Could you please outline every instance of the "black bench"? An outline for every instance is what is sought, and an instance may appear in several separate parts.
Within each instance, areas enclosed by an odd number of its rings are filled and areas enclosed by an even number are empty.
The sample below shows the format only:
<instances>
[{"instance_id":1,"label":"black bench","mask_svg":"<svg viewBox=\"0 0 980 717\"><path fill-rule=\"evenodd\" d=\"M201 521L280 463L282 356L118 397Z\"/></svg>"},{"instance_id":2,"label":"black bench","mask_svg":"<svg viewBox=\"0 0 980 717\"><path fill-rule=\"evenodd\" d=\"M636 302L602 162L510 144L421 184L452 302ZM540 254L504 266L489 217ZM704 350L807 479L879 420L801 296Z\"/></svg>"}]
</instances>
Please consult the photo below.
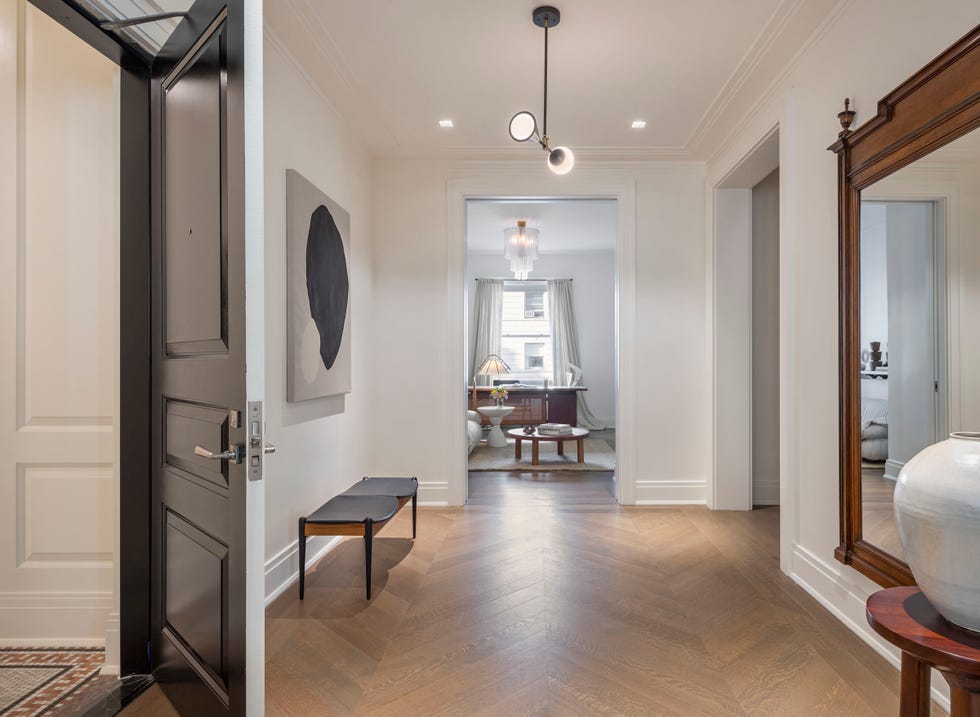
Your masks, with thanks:
<instances>
[{"instance_id":1,"label":"black bench","mask_svg":"<svg viewBox=\"0 0 980 717\"><path fill-rule=\"evenodd\" d=\"M299 597L304 600L305 584L306 538L317 535L362 535L365 540L366 598L371 600L372 538L410 499L412 503L412 520L413 540L416 535L418 482L416 478L392 477L364 477L345 492L329 500L309 516L299 517L299 560L300 564Z\"/></svg>"}]
</instances>

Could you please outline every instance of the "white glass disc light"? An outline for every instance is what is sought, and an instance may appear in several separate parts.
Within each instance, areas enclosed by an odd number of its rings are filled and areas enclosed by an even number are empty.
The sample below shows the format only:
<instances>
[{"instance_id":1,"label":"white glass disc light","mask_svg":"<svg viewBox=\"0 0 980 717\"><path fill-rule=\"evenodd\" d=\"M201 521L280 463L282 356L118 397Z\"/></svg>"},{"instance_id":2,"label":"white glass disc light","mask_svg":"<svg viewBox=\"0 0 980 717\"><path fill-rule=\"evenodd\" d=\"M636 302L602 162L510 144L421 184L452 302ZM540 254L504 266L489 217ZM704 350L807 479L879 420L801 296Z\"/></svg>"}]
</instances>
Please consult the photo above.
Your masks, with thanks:
<instances>
[{"instance_id":1,"label":"white glass disc light","mask_svg":"<svg viewBox=\"0 0 980 717\"><path fill-rule=\"evenodd\" d=\"M537 130L535 117L529 111L521 111L514 115L510 122L509 128L510 136L516 141L523 142L532 138L535 134Z\"/></svg>"}]
</instances>

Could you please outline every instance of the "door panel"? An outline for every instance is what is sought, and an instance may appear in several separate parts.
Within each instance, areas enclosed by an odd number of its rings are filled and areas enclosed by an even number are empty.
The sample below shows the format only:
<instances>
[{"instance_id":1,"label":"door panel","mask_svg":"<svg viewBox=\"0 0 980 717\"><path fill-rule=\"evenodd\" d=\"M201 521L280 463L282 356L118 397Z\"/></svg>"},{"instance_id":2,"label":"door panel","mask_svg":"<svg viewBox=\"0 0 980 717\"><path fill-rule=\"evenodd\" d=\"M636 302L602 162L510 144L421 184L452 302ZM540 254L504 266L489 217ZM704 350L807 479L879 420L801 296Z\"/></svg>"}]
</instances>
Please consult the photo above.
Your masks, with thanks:
<instances>
[{"instance_id":1,"label":"door panel","mask_svg":"<svg viewBox=\"0 0 980 717\"><path fill-rule=\"evenodd\" d=\"M241 46L242 27L229 20L227 8L210 1L199 0L153 66L151 160L154 181L153 270L153 414L151 663L154 675L176 707L185 714L244 714L245 503L246 465L235 457L204 457L198 449L217 454L232 451L244 456L245 367L244 352L244 179L237 166L243 153L240 74L228 48Z\"/></svg>"}]
</instances>

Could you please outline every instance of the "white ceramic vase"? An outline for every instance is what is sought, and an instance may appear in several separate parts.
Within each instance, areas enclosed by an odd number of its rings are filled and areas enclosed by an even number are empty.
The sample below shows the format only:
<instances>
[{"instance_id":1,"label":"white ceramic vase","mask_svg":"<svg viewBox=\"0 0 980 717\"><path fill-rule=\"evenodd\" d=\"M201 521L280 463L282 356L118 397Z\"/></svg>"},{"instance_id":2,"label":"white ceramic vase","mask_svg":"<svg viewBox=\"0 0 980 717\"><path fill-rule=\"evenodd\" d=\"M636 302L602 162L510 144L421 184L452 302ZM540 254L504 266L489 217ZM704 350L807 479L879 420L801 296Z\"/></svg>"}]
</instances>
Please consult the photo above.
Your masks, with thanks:
<instances>
[{"instance_id":1,"label":"white ceramic vase","mask_svg":"<svg viewBox=\"0 0 980 717\"><path fill-rule=\"evenodd\" d=\"M952 433L949 439L928 447L907 462L900 473L894 495L894 506L900 537L907 561L920 588L939 613L956 625L980 632L980 433Z\"/></svg>"}]
</instances>

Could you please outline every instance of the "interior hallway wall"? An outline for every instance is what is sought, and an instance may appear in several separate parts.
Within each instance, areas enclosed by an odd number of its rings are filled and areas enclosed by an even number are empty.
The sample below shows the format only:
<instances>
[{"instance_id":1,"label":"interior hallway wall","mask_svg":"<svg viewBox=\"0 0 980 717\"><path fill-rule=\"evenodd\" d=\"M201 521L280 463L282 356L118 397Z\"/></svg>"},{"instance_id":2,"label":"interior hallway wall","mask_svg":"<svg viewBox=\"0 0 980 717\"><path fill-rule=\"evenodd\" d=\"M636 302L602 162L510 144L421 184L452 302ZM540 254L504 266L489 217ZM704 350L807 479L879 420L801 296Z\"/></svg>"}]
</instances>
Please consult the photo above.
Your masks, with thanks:
<instances>
[{"instance_id":1,"label":"interior hallway wall","mask_svg":"<svg viewBox=\"0 0 980 717\"><path fill-rule=\"evenodd\" d=\"M913 0L862 0L842 3L771 87L740 98L732 105L751 108L743 114L729 114L726 140L711 150L708 184L717 183L777 124L780 131L781 213L780 369L781 401L781 567L843 622L898 665L897 654L868 628L864 613L865 600L879 586L833 558L839 540L838 373L837 158L826 148L836 140L840 127L836 116L849 96L857 113L855 128L875 115L877 101L977 24L977 14L974 0L950 0L928 6Z\"/></svg>"},{"instance_id":2,"label":"interior hallway wall","mask_svg":"<svg viewBox=\"0 0 980 717\"><path fill-rule=\"evenodd\" d=\"M594 414L608 426L614 426L616 405L615 360L615 270L615 251L589 251L585 252L554 252L541 254L529 278L573 278L573 292L583 372L583 384L588 388L587 395L588 403ZM499 254L467 253L467 285L469 289L476 278L490 278L509 279L513 277L501 250ZM474 292L468 291L468 314L467 366L470 366L469 355L475 345Z\"/></svg>"},{"instance_id":3,"label":"interior hallway wall","mask_svg":"<svg viewBox=\"0 0 980 717\"><path fill-rule=\"evenodd\" d=\"M118 602L115 598L118 536L118 437L119 73L115 65L24 0L0 0L0 419L0 645L107 645L109 667L118 665Z\"/></svg>"},{"instance_id":4,"label":"interior hallway wall","mask_svg":"<svg viewBox=\"0 0 980 717\"><path fill-rule=\"evenodd\" d=\"M372 344L372 163L360 139L346 124L276 34L274 29L267 29L264 51L265 137L266 378L266 438L278 448L266 461L266 595L271 598L298 574L297 520L368 473L368 453L377 449L377 432L368 423L368 408L373 396L371 389L370 356L384 347ZM352 352L352 389L350 394L293 403L286 402L286 256L285 169L295 169L349 212L351 231L349 260ZM318 537L309 540L307 560L312 563L331 539ZM276 8L270 8L267 17L276 20Z\"/></svg>"},{"instance_id":5,"label":"interior hallway wall","mask_svg":"<svg viewBox=\"0 0 980 717\"><path fill-rule=\"evenodd\" d=\"M752 498L753 505L779 505L779 173L777 169L756 185L751 191L752 213Z\"/></svg>"},{"instance_id":6,"label":"interior hallway wall","mask_svg":"<svg viewBox=\"0 0 980 717\"><path fill-rule=\"evenodd\" d=\"M448 502L447 480L457 448L441 438L450 434L450 422L463 419L451 406L465 404L465 385L454 386L445 378L454 344L449 308L447 186L454 180L495 178L535 184L541 196L559 196L565 184L539 161L512 162L391 159L377 161L375 175L375 346L372 388L375 394L372 432L385 436L385 450L371 453L370 469L380 475L394 471L420 476L422 500L438 503ZM704 166L690 163L604 162L595 166L580 160L573 173L576 186L587 186L591 182L636 182L636 325L635 348L637 409L635 418L637 500L647 502L705 502L708 458L704 191ZM416 419L421 409L426 419Z\"/></svg>"}]
</instances>

